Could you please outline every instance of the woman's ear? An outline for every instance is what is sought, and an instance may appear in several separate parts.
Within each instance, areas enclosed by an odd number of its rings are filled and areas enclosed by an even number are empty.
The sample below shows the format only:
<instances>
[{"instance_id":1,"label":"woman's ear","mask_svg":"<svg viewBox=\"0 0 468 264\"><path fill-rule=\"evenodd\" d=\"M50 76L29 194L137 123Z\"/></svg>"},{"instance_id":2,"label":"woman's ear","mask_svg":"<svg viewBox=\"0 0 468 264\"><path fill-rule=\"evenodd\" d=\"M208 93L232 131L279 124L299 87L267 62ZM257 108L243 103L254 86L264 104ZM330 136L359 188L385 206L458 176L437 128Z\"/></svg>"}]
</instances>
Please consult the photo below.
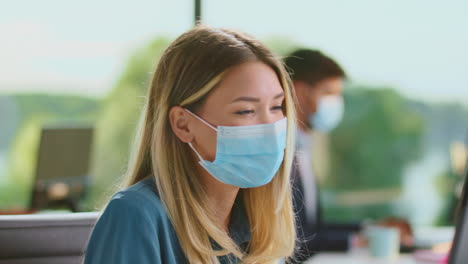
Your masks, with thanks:
<instances>
[{"instance_id":1,"label":"woman's ear","mask_svg":"<svg viewBox=\"0 0 468 264\"><path fill-rule=\"evenodd\" d=\"M177 137L184 143L188 143L192 141L194 136L192 131L190 130L190 126L191 118L189 117L189 113L183 108L179 106L175 106L170 109L169 114L169 119L171 126L172 130Z\"/></svg>"}]
</instances>

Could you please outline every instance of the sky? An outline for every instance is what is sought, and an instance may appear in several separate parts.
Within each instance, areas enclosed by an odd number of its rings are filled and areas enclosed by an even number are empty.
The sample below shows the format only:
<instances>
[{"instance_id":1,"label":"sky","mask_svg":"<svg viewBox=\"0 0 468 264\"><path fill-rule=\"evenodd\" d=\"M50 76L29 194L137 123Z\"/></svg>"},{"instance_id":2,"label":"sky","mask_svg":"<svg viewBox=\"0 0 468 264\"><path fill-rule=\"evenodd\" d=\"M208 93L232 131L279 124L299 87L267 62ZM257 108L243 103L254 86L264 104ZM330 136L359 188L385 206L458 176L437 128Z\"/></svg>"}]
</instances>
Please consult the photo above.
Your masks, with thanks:
<instances>
[{"instance_id":1,"label":"sky","mask_svg":"<svg viewBox=\"0 0 468 264\"><path fill-rule=\"evenodd\" d=\"M302 0L282 1L269 0L202 0L203 22L208 25L239 29L258 37L281 36L310 48L317 48L339 61L354 82L376 86L392 86L411 98L435 102L458 102L468 105L468 15L468 1L462 0L433 1L399 0L330 0L324 1ZM94 0L71 1L55 0L31 1L17 0L5 3L0 10L0 92L41 92L83 94L101 97L109 93L124 68L130 54L157 36L164 35L174 38L193 26L193 2L188 0L155 1L145 0L122 1Z\"/></svg>"}]
</instances>

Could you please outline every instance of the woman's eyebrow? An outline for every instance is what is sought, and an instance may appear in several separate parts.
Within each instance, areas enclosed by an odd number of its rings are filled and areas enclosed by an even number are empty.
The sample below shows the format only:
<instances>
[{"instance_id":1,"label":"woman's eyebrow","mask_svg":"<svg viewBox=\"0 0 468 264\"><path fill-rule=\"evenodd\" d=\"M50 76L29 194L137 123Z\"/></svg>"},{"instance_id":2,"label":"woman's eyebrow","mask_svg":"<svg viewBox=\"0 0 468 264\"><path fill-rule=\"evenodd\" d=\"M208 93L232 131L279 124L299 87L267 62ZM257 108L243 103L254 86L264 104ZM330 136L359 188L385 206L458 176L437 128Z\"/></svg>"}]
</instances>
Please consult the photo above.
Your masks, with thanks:
<instances>
[{"instance_id":1,"label":"woman's eyebrow","mask_svg":"<svg viewBox=\"0 0 468 264\"><path fill-rule=\"evenodd\" d=\"M260 99L259 98L251 97L239 97L235 99L230 103L232 103L240 101L256 102L260 102Z\"/></svg>"},{"instance_id":2,"label":"woman's eyebrow","mask_svg":"<svg viewBox=\"0 0 468 264\"><path fill-rule=\"evenodd\" d=\"M282 93L276 95L274 98L274 99L278 99L279 98L284 97L284 92L280 92Z\"/></svg>"},{"instance_id":3,"label":"woman's eyebrow","mask_svg":"<svg viewBox=\"0 0 468 264\"><path fill-rule=\"evenodd\" d=\"M260 102L260 98L253 97L249 97L243 96L235 99L230 103L232 103L240 101L256 102ZM282 91L281 93L276 95L274 98L275 99L276 99L280 98L284 96L284 94Z\"/></svg>"}]
</instances>

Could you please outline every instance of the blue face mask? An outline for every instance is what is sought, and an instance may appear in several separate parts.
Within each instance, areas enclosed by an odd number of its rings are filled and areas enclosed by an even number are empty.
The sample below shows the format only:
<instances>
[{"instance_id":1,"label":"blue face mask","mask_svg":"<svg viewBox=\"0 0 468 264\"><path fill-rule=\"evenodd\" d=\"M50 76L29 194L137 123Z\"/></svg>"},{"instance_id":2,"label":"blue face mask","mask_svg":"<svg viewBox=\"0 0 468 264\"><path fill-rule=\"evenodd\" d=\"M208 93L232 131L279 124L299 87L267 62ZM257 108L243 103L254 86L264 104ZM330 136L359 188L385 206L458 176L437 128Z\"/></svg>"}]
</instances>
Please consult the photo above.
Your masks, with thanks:
<instances>
[{"instance_id":1,"label":"blue face mask","mask_svg":"<svg viewBox=\"0 0 468 264\"><path fill-rule=\"evenodd\" d=\"M283 160L286 143L287 119L284 118L274 123L244 126L222 126L214 127L204 120L187 110L185 110L216 131L217 131L217 137L216 156L213 162L205 160L198 152L191 143L188 143L197 155L199 159L199 164L216 179L224 183L244 188L250 188L262 186L270 182L277 172Z\"/></svg>"},{"instance_id":2,"label":"blue face mask","mask_svg":"<svg viewBox=\"0 0 468 264\"><path fill-rule=\"evenodd\" d=\"M309 123L312 128L322 132L329 132L338 126L338 125L342 119L344 112L344 104L342 96L325 96L320 98L318 104L316 112L309 115Z\"/></svg>"}]
</instances>

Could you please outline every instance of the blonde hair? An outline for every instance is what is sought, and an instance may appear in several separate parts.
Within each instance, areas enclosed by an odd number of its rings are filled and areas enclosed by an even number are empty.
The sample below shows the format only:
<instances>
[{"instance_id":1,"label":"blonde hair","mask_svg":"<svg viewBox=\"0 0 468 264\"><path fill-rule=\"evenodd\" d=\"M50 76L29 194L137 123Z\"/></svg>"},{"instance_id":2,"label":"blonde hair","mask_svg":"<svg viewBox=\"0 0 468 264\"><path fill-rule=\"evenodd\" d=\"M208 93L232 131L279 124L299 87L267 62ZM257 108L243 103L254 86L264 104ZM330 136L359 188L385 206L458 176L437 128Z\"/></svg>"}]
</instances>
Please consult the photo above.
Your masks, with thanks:
<instances>
[{"instance_id":1,"label":"blonde hair","mask_svg":"<svg viewBox=\"0 0 468 264\"><path fill-rule=\"evenodd\" d=\"M181 247L189 263L218 263L216 256L231 254L239 258L244 263L274 263L281 258L286 258L292 255L295 247L295 219L292 205L290 173L294 152L296 122L290 80L280 61L260 42L241 32L204 26L198 26L178 37L167 49L159 61L150 86L137 133L133 151L126 175L127 179L126 187L135 184L148 176L155 177L158 192L176 232ZM282 85L285 96L285 114L288 118L287 147L282 165L272 181L268 184L257 188L243 189L239 192L244 202L248 219L251 229L251 238L246 253L241 250L222 227L216 223L210 210L199 178L194 173L197 165L187 145L178 139L172 131L168 117L169 110L174 106L181 106L194 112L222 78L224 73L231 67L249 61L260 61L271 67L276 73ZM220 245L222 250L213 250L210 238Z\"/></svg>"}]
</instances>

